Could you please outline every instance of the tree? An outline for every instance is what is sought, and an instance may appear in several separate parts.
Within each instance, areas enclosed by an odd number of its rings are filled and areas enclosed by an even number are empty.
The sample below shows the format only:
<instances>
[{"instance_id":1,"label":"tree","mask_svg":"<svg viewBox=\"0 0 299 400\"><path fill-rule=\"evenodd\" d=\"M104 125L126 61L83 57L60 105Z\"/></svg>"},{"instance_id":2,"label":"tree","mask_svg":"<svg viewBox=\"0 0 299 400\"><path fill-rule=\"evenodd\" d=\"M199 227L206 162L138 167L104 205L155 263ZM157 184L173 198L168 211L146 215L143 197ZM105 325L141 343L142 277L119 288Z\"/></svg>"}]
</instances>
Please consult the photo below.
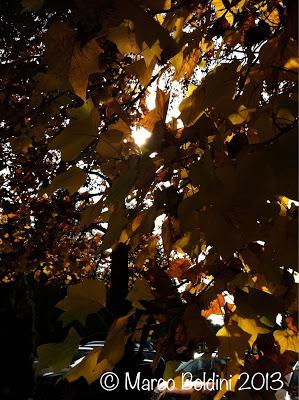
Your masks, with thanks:
<instances>
[{"instance_id":1,"label":"tree","mask_svg":"<svg viewBox=\"0 0 299 400\"><path fill-rule=\"evenodd\" d=\"M229 372L237 377L245 361L245 351L253 347L258 335L273 332L282 354L298 349L297 327L287 324L285 330L276 329L276 316L296 313L297 215L297 3L292 1L214 0L210 1L130 0L70 1L25 1L2 2L3 18L1 98L2 124L2 214L3 284L33 270L45 273L53 280L73 275L84 280L76 286L69 286L67 298L57 305L64 311L65 323L71 326L64 344L70 341L75 349L79 339L71 318L84 322L86 315L99 312L105 305L105 288L100 281L110 282L106 274L111 248L114 255L122 245L129 246L129 266L127 274L112 272L122 289L122 309L110 328L106 347L94 366L97 372L92 377L81 365L66 378L71 381L82 375L90 383L121 360L124 354L126 329L137 329L146 315L164 322L166 329L159 341L162 353L169 361L186 357L202 340L210 351L217 349L220 355L230 356ZM225 323L216 336L205 319L214 313L223 315ZM140 147L133 138L147 130L150 136ZM54 368L69 361L48 360ZM155 107L149 105L149 93L155 94ZM43 355L50 345L38 349L43 364ZM180 341L173 340L179 330L184 332ZM126 302L124 298L127 286L132 287ZM148 325L145 321L140 329L147 333ZM184 291L180 294L177 287L185 284ZM83 307L77 296L85 297ZM118 342L117 352L109 351ZM233 296L228 303L223 295ZM131 303L134 313L129 313Z\"/></svg>"}]
</instances>

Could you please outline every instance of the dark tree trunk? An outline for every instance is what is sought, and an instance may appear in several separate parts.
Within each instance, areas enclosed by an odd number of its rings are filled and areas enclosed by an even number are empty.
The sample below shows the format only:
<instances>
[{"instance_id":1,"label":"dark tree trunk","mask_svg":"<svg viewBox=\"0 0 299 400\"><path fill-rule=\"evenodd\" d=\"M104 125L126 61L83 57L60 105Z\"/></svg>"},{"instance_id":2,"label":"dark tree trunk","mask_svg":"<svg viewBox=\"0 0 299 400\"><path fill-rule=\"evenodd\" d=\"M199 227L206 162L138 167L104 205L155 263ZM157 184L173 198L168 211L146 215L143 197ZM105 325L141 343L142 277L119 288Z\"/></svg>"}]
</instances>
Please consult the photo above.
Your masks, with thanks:
<instances>
[{"instance_id":1,"label":"dark tree trunk","mask_svg":"<svg viewBox=\"0 0 299 400\"><path fill-rule=\"evenodd\" d=\"M111 280L108 303L108 307L114 316L115 317L119 317L126 314L130 310L130 305L126 298L128 291L128 280L129 276L128 271L128 257L129 247L121 242L116 249L112 252L111 273Z\"/></svg>"}]
</instances>

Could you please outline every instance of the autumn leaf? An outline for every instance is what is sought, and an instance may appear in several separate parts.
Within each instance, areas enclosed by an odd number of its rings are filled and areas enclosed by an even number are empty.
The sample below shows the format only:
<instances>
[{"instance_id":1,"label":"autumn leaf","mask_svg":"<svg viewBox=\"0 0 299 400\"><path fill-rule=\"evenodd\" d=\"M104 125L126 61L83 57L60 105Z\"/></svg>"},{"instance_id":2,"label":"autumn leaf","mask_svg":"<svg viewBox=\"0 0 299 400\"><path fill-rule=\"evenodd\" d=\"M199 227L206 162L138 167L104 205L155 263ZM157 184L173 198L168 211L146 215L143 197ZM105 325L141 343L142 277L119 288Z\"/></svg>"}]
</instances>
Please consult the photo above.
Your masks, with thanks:
<instances>
[{"instance_id":1,"label":"autumn leaf","mask_svg":"<svg viewBox=\"0 0 299 400\"><path fill-rule=\"evenodd\" d=\"M169 94L165 93L161 90L158 88L157 90L155 104L155 108L149 112L140 120L139 125L150 132L154 132L153 131L155 127L158 122L164 122L167 114L169 99Z\"/></svg>"},{"instance_id":2,"label":"autumn leaf","mask_svg":"<svg viewBox=\"0 0 299 400\"><path fill-rule=\"evenodd\" d=\"M76 94L84 100L86 100L86 92L88 84L88 79L91 74L97 72L99 68L99 62L98 57L102 50L97 43L98 42L94 39L86 44L82 49L77 46L75 46L72 56L70 66L69 75L69 79L71 86Z\"/></svg>"},{"instance_id":3,"label":"autumn leaf","mask_svg":"<svg viewBox=\"0 0 299 400\"><path fill-rule=\"evenodd\" d=\"M113 27L110 31L108 38L117 45L118 49L123 55L133 53L139 54L141 50L138 45L136 40L136 36L133 22L128 20L124 20L123 23L116 27Z\"/></svg>"},{"instance_id":4,"label":"autumn leaf","mask_svg":"<svg viewBox=\"0 0 299 400\"><path fill-rule=\"evenodd\" d=\"M81 283L74 285L69 286L67 290L67 296L56 304L56 307L64 311L64 312L60 318L66 324L70 321L76 319L80 321L85 324L86 319L87 315L91 314L96 313L102 309L105 305L106 299L106 291L105 284L101 281L94 280L88 279L84 279Z\"/></svg>"},{"instance_id":5,"label":"autumn leaf","mask_svg":"<svg viewBox=\"0 0 299 400\"><path fill-rule=\"evenodd\" d=\"M238 62L233 62L229 64L222 64L216 68L206 76L198 87L190 96L183 100L180 105L181 117L185 126L191 126L198 120L207 108L212 107L216 107L232 100L235 89L236 81L238 74L237 75ZM222 89L220 93L217 89L220 85Z\"/></svg>"},{"instance_id":6,"label":"autumn leaf","mask_svg":"<svg viewBox=\"0 0 299 400\"><path fill-rule=\"evenodd\" d=\"M63 160L73 160L93 141L97 138L99 118L98 111L94 106L92 100L88 99L84 105L78 108L69 111L70 118L70 122L68 126L64 128L62 132L55 137L50 146L53 149L60 149Z\"/></svg>"},{"instance_id":7,"label":"autumn leaf","mask_svg":"<svg viewBox=\"0 0 299 400\"><path fill-rule=\"evenodd\" d=\"M292 351L298 353L299 351L299 334L289 329L284 329L286 330L278 330L274 331L273 335L275 340L278 343L280 350L281 355L287 351Z\"/></svg>"},{"instance_id":8,"label":"autumn leaf","mask_svg":"<svg viewBox=\"0 0 299 400\"><path fill-rule=\"evenodd\" d=\"M81 377L84 377L88 384L90 384L97 380L102 374L112 369L111 365L107 359L101 360L103 361L98 362L99 356L101 352L102 348L96 348L86 355L82 361L72 368L66 373L65 378L68 382L72 383Z\"/></svg>"},{"instance_id":9,"label":"autumn leaf","mask_svg":"<svg viewBox=\"0 0 299 400\"><path fill-rule=\"evenodd\" d=\"M108 130L104 132L100 135L96 150L100 156L106 159L117 157L122 150L124 146L124 139L129 138L131 133L130 129L126 123L123 120L119 119L116 123L109 126Z\"/></svg>"},{"instance_id":10,"label":"autumn leaf","mask_svg":"<svg viewBox=\"0 0 299 400\"><path fill-rule=\"evenodd\" d=\"M149 66L154 57L160 58L162 53L163 49L167 49L166 57L170 57L178 51L177 45L166 29L163 28L156 20L152 18L143 10L138 5L127 0L128 1L117 0L116 4L118 11L123 18L133 22L136 34L136 42L141 49L147 65ZM148 29L143 29L145 25Z\"/></svg>"},{"instance_id":11,"label":"autumn leaf","mask_svg":"<svg viewBox=\"0 0 299 400\"><path fill-rule=\"evenodd\" d=\"M118 239L120 235L123 228L124 228L128 221L127 220L125 209L121 207L116 207L111 214L109 221L108 229L104 236L101 244L101 248L104 250L113 246Z\"/></svg>"},{"instance_id":12,"label":"autumn leaf","mask_svg":"<svg viewBox=\"0 0 299 400\"><path fill-rule=\"evenodd\" d=\"M182 277L186 272L190 266L191 264L189 259L185 258L178 258L176 259L175 259L170 262L170 266L166 273L168 273L170 277L175 278L181 279Z\"/></svg>"},{"instance_id":13,"label":"autumn leaf","mask_svg":"<svg viewBox=\"0 0 299 400\"><path fill-rule=\"evenodd\" d=\"M131 302L133 307L143 310L146 308L139 302L143 300L146 301L150 301L154 299L150 286L146 280L142 279L138 279L134 284L134 286L128 294L126 298Z\"/></svg>"},{"instance_id":14,"label":"autumn leaf","mask_svg":"<svg viewBox=\"0 0 299 400\"><path fill-rule=\"evenodd\" d=\"M180 364L178 360L169 360L166 362L165 369L163 375L163 380L167 381L168 380L174 378L174 377L176 374L176 370L179 366Z\"/></svg>"},{"instance_id":15,"label":"autumn leaf","mask_svg":"<svg viewBox=\"0 0 299 400\"><path fill-rule=\"evenodd\" d=\"M270 331L267 327L263 326L262 325L258 320L247 318L243 318L239 316L237 310L231 317L232 320L237 322L238 326L245 332L252 335L251 336L248 343L251 347L259 334L265 334L270 332Z\"/></svg>"},{"instance_id":16,"label":"autumn leaf","mask_svg":"<svg viewBox=\"0 0 299 400\"><path fill-rule=\"evenodd\" d=\"M85 183L87 174L81 169L75 166L68 170L56 176L48 187L40 192L41 194L46 193L53 194L58 188L64 188L68 190L69 194L73 194L78 191L79 188Z\"/></svg>"},{"instance_id":17,"label":"autumn leaf","mask_svg":"<svg viewBox=\"0 0 299 400\"><path fill-rule=\"evenodd\" d=\"M84 358L81 362L67 372L65 377L69 382L73 382L80 377L84 377L89 385L95 381L105 372L112 370L115 364L120 361L124 354L127 337L125 331L128 321L132 314L131 312L125 316L115 320L110 328L103 348L95 349L86 356Z\"/></svg>"},{"instance_id":18,"label":"autumn leaf","mask_svg":"<svg viewBox=\"0 0 299 400\"><path fill-rule=\"evenodd\" d=\"M54 372L58 372L70 366L71 361L74 354L77 350L81 339L77 332L74 328L70 328L69 332L63 342L57 343L50 343L41 345L37 348L38 362L38 372L46 368L50 368Z\"/></svg>"},{"instance_id":19,"label":"autumn leaf","mask_svg":"<svg viewBox=\"0 0 299 400\"><path fill-rule=\"evenodd\" d=\"M219 358L225 358L230 357L230 361L228 363L228 372L233 375L240 372L239 367L244 364L245 356L245 352L249 347L249 343L250 335L241 329L234 320L231 324L223 327L218 331L216 335L220 343L218 350L218 354Z\"/></svg>"},{"instance_id":20,"label":"autumn leaf","mask_svg":"<svg viewBox=\"0 0 299 400\"><path fill-rule=\"evenodd\" d=\"M116 201L120 203L126 198L133 186L137 175L137 171L136 168L130 168L126 173L119 177L114 181L113 182L111 188L108 190L106 202L112 202Z\"/></svg>"},{"instance_id":21,"label":"autumn leaf","mask_svg":"<svg viewBox=\"0 0 299 400\"><path fill-rule=\"evenodd\" d=\"M49 92L57 90L73 90L76 95L86 101L86 91L88 84L89 75L98 71L99 69L98 57L102 50L98 45L94 38L82 48L75 42L75 32L68 23L55 22L50 27L45 36L46 50L44 58L44 63L48 65L48 71L45 73L38 73L35 78L38 83L38 89Z\"/></svg>"}]
</instances>

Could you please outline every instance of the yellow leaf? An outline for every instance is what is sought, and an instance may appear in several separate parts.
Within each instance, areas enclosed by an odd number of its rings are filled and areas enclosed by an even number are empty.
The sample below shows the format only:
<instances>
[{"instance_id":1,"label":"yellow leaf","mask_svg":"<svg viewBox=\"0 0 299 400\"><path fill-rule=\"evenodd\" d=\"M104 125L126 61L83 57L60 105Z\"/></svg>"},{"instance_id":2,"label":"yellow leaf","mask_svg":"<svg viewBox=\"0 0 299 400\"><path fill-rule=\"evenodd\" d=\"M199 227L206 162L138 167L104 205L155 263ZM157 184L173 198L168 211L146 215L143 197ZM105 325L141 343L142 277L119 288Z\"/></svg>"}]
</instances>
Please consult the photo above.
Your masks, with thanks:
<instances>
[{"instance_id":1,"label":"yellow leaf","mask_svg":"<svg viewBox=\"0 0 299 400\"><path fill-rule=\"evenodd\" d=\"M73 166L68 170L56 176L53 180L51 184L47 188L40 191L40 194L48 193L53 194L58 188L64 188L68 190L70 194L77 192L80 187L85 183L86 179L86 173L81 169L75 166Z\"/></svg>"},{"instance_id":2,"label":"yellow leaf","mask_svg":"<svg viewBox=\"0 0 299 400\"><path fill-rule=\"evenodd\" d=\"M175 248L179 251L183 253L185 252L181 249L183 249L187 246L190 240L191 234L190 232L186 232L182 237L175 242L174 247Z\"/></svg>"},{"instance_id":3,"label":"yellow leaf","mask_svg":"<svg viewBox=\"0 0 299 400\"><path fill-rule=\"evenodd\" d=\"M136 216L132 222L131 227L133 232L139 228L143 219L144 215L145 214L140 214Z\"/></svg>"},{"instance_id":4,"label":"yellow leaf","mask_svg":"<svg viewBox=\"0 0 299 400\"><path fill-rule=\"evenodd\" d=\"M81 339L77 332L74 328L70 328L70 329L64 341L59 343L49 343L38 346L37 350L38 360L38 371L41 371L42 369L49 368L54 372L60 371L70 365L72 358L79 345Z\"/></svg>"},{"instance_id":5,"label":"yellow leaf","mask_svg":"<svg viewBox=\"0 0 299 400\"><path fill-rule=\"evenodd\" d=\"M149 65L153 56L160 57L164 49L167 50L167 57L170 58L178 51L178 46L167 30L163 27L154 19L149 16L146 11L130 0L115 0L116 8L122 17L133 22L135 30L136 40L138 46L143 52L146 64ZM144 54L148 49L149 55Z\"/></svg>"},{"instance_id":6,"label":"yellow leaf","mask_svg":"<svg viewBox=\"0 0 299 400\"><path fill-rule=\"evenodd\" d=\"M147 301L150 301L154 299L154 296L152 295L150 286L146 280L142 279L138 279L135 283L133 288L132 289L128 294L126 298L131 302L133 307L136 308L144 310L146 308L139 302L143 300Z\"/></svg>"},{"instance_id":7,"label":"yellow leaf","mask_svg":"<svg viewBox=\"0 0 299 400\"><path fill-rule=\"evenodd\" d=\"M234 21L234 16L237 12L242 10L246 2L246 0L241 0L236 4L228 9L225 6L222 0L213 0L212 3L215 9L216 13L216 17L217 19L222 17L223 15L227 21L228 21L230 25L232 25Z\"/></svg>"},{"instance_id":8,"label":"yellow leaf","mask_svg":"<svg viewBox=\"0 0 299 400\"><path fill-rule=\"evenodd\" d=\"M124 231L123 229L119 238L119 242L122 243L127 243L127 242L129 238L127 231L124 228Z\"/></svg>"},{"instance_id":9,"label":"yellow leaf","mask_svg":"<svg viewBox=\"0 0 299 400\"><path fill-rule=\"evenodd\" d=\"M62 154L62 159L68 161L75 159L90 143L96 139L98 133L99 117L97 109L95 108L91 99L88 99L86 103L81 107L69 110L69 114L71 118L69 125L59 134L55 137L50 146L51 149L59 149Z\"/></svg>"},{"instance_id":10,"label":"yellow leaf","mask_svg":"<svg viewBox=\"0 0 299 400\"><path fill-rule=\"evenodd\" d=\"M284 67L285 69L296 70L299 68L299 58L297 57L291 57L293 58L289 58L287 62L285 63Z\"/></svg>"},{"instance_id":11,"label":"yellow leaf","mask_svg":"<svg viewBox=\"0 0 299 400\"><path fill-rule=\"evenodd\" d=\"M100 348L96 348L86 355L82 361L68 371L64 377L66 378L69 383L73 382L80 378L80 377L84 377L88 384L90 384L97 380L102 374L112 369L111 365L107 359L101 360L103 361L98 362L99 356L102 349Z\"/></svg>"},{"instance_id":12,"label":"yellow leaf","mask_svg":"<svg viewBox=\"0 0 299 400\"><path fill-rule=\"evenodd\" d=\"M181 118L185 126L191 126L200 118L207 108L214 107L217 109L218 104L221 108L222 105L232 100L235 90L236 82L238 75L237 69L239 65L239 63L235 61L229 64L222 64L218 66L205 77L198 88L188 97L182 101L179 108L181 112Z\"/></svg>"},{"instance_id":13,"label":"yellow leaf","mask_svg":"<svg viewBox=\"0 0 299 400\"><path fill-rule=\"evenodd\" d=\"M124 138L130 138L131 130L127 124L120 118L116 123L110 125L107 131L103 132L100 136L96 149L100 156L106 159L117 157L119 156L124 145Z\"/></svg>"},{"instance_id":14,"label":"yellow leaf","mask_svg":"<svg viewBox=\"0 0 299 400\"><path fill-rule=\"evenodd\" d=\"M246 121L248 121L250 114L251 113L255 111L255 109L249 109L247 108L243 105L242 105L238 108L238 112L232 114L228 117L232 123L232 124L237 125L244 123Z\"/></svg>"},{"instance_id":15,"label":"yellow leaf","mask_svg":"<svg viewBox=\"0 0 299 400\"><path fill-rule=\"evenodd\" d=\"M239 327L245 332L246 332L251 335L248 342L251 348L259 334L265 334L270 332L270 330L260 325L255 319L245 318L244 318L240 316L236 313L235 313L231 316L232 320L236 321Z\"/></svg>"},{"instance_id":16,"label":"yellow leaf","mask_svg":"<svg viewBox=\"0 0 299 400\"><path fill-rule=\"evenodd\" d=\"M148 84L152 76L153 69L155 64L154 62L147 66L144 59L139 59L141 60L136 61L130 65L125 69L128 74L137 76L137 77L142 85L145 86Z\"/></svg>"},{"instance_id":17,"label":"yellow leaf","mask_svg":"<svg viewBox=\"0 0 299 400\"><path fill-rule=\"evenodd\" d=\"M230 325L226 325L219 330L216 335L220 343L218 350L219 358L223 358L230 357L228 364L229 373L235 374L239 372L239 366L244 365L245 355L245 351L250 348L248 342L250 338L250 335L242 330L235 321L232 321Z\"/></svg>"},{"instance_id":18,"label":"yellow leaf","mask_svg":"<svg viewBox=\"0 0 299 400\"><path fill-rule=\"evenodd\" d=\"M277 27L280 23L280 18L279 13L276 7L266 16L265 20L268 24L269 25L273 27Z\"/></svg>"},{"instance_id":19,"label":"yellow leaf","mask_svg":"<svg viewBox=\"0 0 299 400\"><path fill-rule=\"evenodd\" d=\"M152 133L157 123L161 121L164 122L166 117L168 108L169 100L169 94L163 92L162 90L158 88L157 90L155 104L155 109L152 110L146 114L144 118L143 118L139 121L138 125L142 127Z\"/></svg>"},{"instance_id":20,"label":"yellow leaf","mask_svg":"<svg viewBox=\"0 0 299 400\"><path fill-rule=\"evenodd\" d=\"M176 360L170 360L166 362L165 368L163 376L163 380L167 381L168 380L174 378L174 377L176 374L176 370L179 366L180 365L180 361Z\"/></svg>"},{"instance_id":21,"label":"yellow leaf","mask_svg":"<svg viewBox=\"0 0 299 400\"><path fill-rule=\"evenodd\" d=\"M212 0L212 3L215 9L216 13L216 19L221 18L226 11L226 7L224 5L222 0Z\"/></svg>"},{"instance_id":22,"label":"yellow leaf","mask_svg":"<svg viewBox=\"0 0 299 400\"><path fill-rule=\"evenodd\" d=\"M98 202L89 206L82 212L81 211L80 220L80 225L83 229L83 227L87 227L97 218L98 218L103 207L103 205L102 201L98 201Z\"/></svg>"},{"instance_id":23,"label":"yellow leaf","mask_svg":"<svg viewBox=\"0 0 299 400\"><path fill-rule=\"evenodd\" d=\"M137 170L135 167L131 167L133 168L128 169L125 174L123 174L119 177L113 181L112 185L107 192L107 200L106 198L107 205L108 203L117 201L120 205L122 203L125 198L126 198L133 186L135 182L137 174Z\"/></svg>"},{"instance_id":24,"label":"yellow leaf","mask_svg":"<svg viewBox=\"0 0 299 400\"><path fill-rule=\"evenodd\" d=\"M109 220L108 230L107 231L103 237L101 248L102 250L107 249L113 246L118 239L120 235L122 230L125 226L127 223L126 213L124 208L122 207L116 207L114 211L112 213Z\"/></svg>"},{"instance_id":25,"label":"yellow leaf","mask_svg":"<svg viewBox=\"0 0 299 400\"><path fill-rule=\"evenodd\" d=\"M102 50L97 43L95 39L91 39L82 49L78 46L79 45L75 46L71 60L69 74L69 80L72 87L76 95L80 96L85 102L86 98L86 90L87 88L89 75L98 71L99 67L99 62L98 57Z\"/></svg>"},{"instance_id":26,"label":"yellow leaf","mask_svg":"<svg viewBox=\"0 0 299 400\"><path fill-rule=\"evenodd\" d=\"M106 289L105 284L101 281L89 279L84 279L81 283L74 285L69 286L67 290L67 296L56 304L56 307L72 315L77 316L87 315L95 313L102 309L105 305L106 299Z\"/></svg>"},{"instance_id":27,"label":"yellow leaf","mask_svg":"<svg viewBox=\"0 0 299 400\"><path fill-rule=\"evenodd\" d=\"M279 344L280 348L280 353L282 354L286 351L292 351L298 353L299 351L299 335L293 331L289 329L284 329L286 330L278 330L274 331L273 335L276 342Z\"/></svg>"},{"instance_id":28,"label":"yellow leaf","mask_svg":"<svg viewBox=\"0 0 299 400\"><path fill-rule=\"evenodd\" d=\"M141 48L137 45L134 27L134 23L128 20L124 20L123 23L118 26L111 29L107 39L115 43L118 49L123 55L133 53L137 54L141 52Z\"/></svg>"},{"instance_id":29,"label":"yellow leaf","mask_svg":"<svg viewBox=\"0 0 299 400\"><path fill-rule=\"evenodd\" d=\"M43 62L48 65L48 69L46 73L39 73L34 77L38 83L36 87L42 91L49 92L57 90L72 90L85 101L86 98L86 91L89 75L98 71L99 67L98 60L98 56L102 51L94 38L81 49L75 41L75 31L68 23L62 22L55 22L50 27L45 36L45 54Z\"/></svg>"},{"instance_id":30,"label":"yellow leaf","mask_svg":"<svg viewBox=\"0 0 299 400\"><path fill-rule=\"evenodd\" d=\"M120 361L123 356L125 349L126 342L128 338L125 332L126 327L129 319L133 314L133 312L126 315L115 320L111 326L108 333L103 349L100 354L99 360L103 360L106 358L113 367L118 361Z\"/></svg>"},{"instance_id":31,"label":"yellow leaf","mask_svg":"<svg viewBox=\"0 0 299 400\"><path fill-rule=\"evenodd\" d=\"M115 320L111 326L108 333L103 349L95 349L90 353L78 364L66 373L65 377L70 383L81 377L84 377L89 385L95 381L104 373L113 369L114 365L122 359L124 353L127 337L125 334L125 329L129 318L131 317L132 313L130 313L125 316Z\"/></svg>"}]
</instances>

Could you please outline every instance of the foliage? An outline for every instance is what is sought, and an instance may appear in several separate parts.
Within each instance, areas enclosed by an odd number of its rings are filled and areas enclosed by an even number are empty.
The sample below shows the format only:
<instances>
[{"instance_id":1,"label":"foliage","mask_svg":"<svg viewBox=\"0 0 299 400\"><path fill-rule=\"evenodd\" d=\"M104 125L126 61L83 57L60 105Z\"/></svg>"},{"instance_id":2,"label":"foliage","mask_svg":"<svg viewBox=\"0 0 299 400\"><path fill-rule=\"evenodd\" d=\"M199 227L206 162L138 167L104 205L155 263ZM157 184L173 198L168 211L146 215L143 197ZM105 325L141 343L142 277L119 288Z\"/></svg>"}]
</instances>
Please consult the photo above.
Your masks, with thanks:
<instances>
[{"instance_id":1,"label":"foliage","mask_svg":"<svg viewBox=\"0 0 299 400\"><path fill-rule=\"evenodd\" d=\"M297 3L291 0L241 1L94 0L2 2L1 8L7 15L2 39L1 92L1 181L1 215L2 282L8 282L18 273L45 272L53 279L75 275L82 278L99 276L105 281L106 256L121 243L129 244L131 281L136 284L128 295L136 314L146 312L167 323L166 333L158 338L162 352L168 361L180 359L203 341L210 350L218 347L219 355L230 356L229 371L236 376L244 364L245 352L254 346L258 335L273 331L281 352L298 351L297 333L288 327L284 330L276 330L276 316L297 312L297 292L293 273L297 268L297 129ZM103 354L93 354L69 376L70 381L84 375L90 384L122 358L126 339L126 326L132 314L112 324ZM69 315L66 324L77 318L83 323L85 317L105 306L104 287L86 290L89 280L70 287L67 298L57 305ZM206 317L222 313L225 323L216 336L207 324ZM141 147L135 143L134 136L145 131L151 132L148 139ZM181 326L185 333L175 342L176 329ZM149 93L155 93L155 106L149 107ZM92 363L95 373L91 377L86 371ZM61 366L61 360L53 360L47 364ZM232 301L223 300L228 292ZM184 288L180 294L175 285Z\"/></svg>"}]
</instances>

